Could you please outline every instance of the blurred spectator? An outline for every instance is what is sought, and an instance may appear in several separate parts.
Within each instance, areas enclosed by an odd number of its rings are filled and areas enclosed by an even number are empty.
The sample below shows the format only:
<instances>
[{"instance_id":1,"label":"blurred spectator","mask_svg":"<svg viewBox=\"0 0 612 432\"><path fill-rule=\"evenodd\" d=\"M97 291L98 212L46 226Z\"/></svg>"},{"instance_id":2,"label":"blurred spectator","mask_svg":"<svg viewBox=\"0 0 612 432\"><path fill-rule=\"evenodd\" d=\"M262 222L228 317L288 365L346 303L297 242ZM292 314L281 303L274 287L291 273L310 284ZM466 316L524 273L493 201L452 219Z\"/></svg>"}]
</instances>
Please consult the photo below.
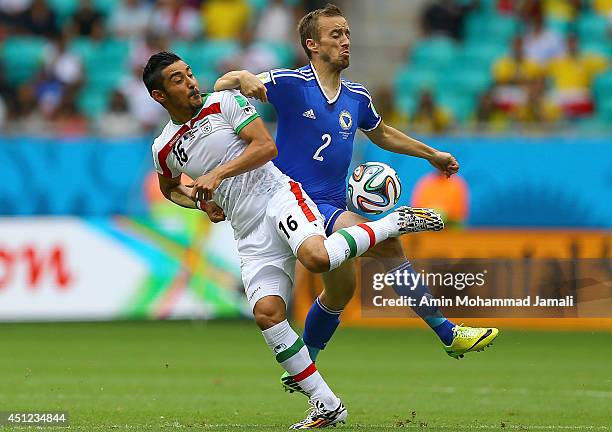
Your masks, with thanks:
<instances>
[{"instance_id":1,"label":"blurred spectator","mask_svg":"<svg viewBox=\"0 0 612 432\"><path fill-rule=\"evenodd\" d=\"M544 75L545 69L536 62L530 59L525 57L524 53L523 38L517 35L512 42L512 47L510 53L497 61L493 67L493 73L496 83L501 84L509 84L520 85Z\"/></svg>"},{"instance_id":2,"label":"blurred spectator","mask_svg":"<svg viewBox=\"0 0 612 432\"><path fill-rule=\"evenodd\" d=\"M496 85L493 92L493 98L496 106L508 111L525 104L527 96L526 86L531 81L543 77L545 73L545 68L536 62L525 57L522 37L518 36L513 39L511 53L503 57L496 62L493 67L493 73Z\"/></svg>"},{"instance_id":3,"label":"blurred spectator","mask_svg":"<svg viewBox=\"0 0 612 432\"><path fill-rule=\"evenodd\" d=\"M194 39L201 35L201 25L197 11L186 4L184 0L157 0L151 19L151 30L163 36L171 36L183 39Z\"/></svg>"},{"instance_id":4,"label":"blurred spectator","mask_svg":"<svg viewBox=\"0 0 612 432\"><path fill-rule=\"evenodd\" d=\"M284 0L271 0L270 4L262 12L258 20L256 31L256 39L262 41L278 42L285 43L294 39L294 35L296 24L295 10L290 7Z\"/></svg>"},{"instance_id":5,"label":"blurred spectator","mask_svg":"<svg viewBox=\"0 0 612 432\"><path fill-rule=\"evenodd\" d=\"M121 4L112 11L109 18L108 27L109 31L116 36L123 38L124 37L132 38L133 37L139 37L146 33L151 17L152 10L150 5L142 0L122 0Z\"/></svg>"},{"instance_id":6,"label":"blurred spectator","mask_svg":"<svg viewBox=\"0 0 612 432\"><path fill-rule=\"evenodd\" d=\"M132 74L123 81L119 89L127 101L130 113L137 121L142 129L147 132L151 132L163 121L167 121L168 117L166 111L156 102L151 98L142 80L142 68L136 68L132 70Z\"/></svg>"},{"instance_id":7,"label":"blurred spectator","mask_svg":"<svg viewBox=\"0 0 612 432\"><path fill-rule=\"evenodd\" d=\"M26 32L47 37L56 37L59 33L59 29L57 25L57 19L55 14L49 7L46 0L34 0L30 7L23 12L19 18L19 22Z\"/></svg>"},{"instance_id":8,"label":"blurred spectator","mask_svg":"<svg viewBox=\"0 0 612 432\"><path fill-rule=\"evenodd\" d=\"M480 95L478 99L478 103L473 117L470 122L473 130L484 132L500 132L506 129L508 125L508 117L502 110L498 108L494 102L493 92L489 90Z\"/></svg>"},{"instance_id":9,"label":"blurred spectator","mask_svg":"<svg viewBox=\"0 0 612 432\"><path fill-rule=\"evenodd\" d=\"M5 108L12 111L16 101L16 96L15 87L7 82L5 72L4 64L0 61L0 97L4 102Z\"/></svg>"},{"instance_id":10,"label":"blurred spectator","mask_svg":"<svg viewBox=\"0 0 612 432\"><path fill-rule=\"evenodd\" d=\"M379 87L373 99L375 109L386 123L395 127L404 128L408 125L408 117L404 114L398 111L395 106L391 89L387 86Z\"/></svg>"},{"instance_id":11,"label":"blurred spectator","mask_svg":"<svg viewBox=\"0 0 612 432\"><path fill-rule=\"evenodd\" d=\"M65 89L61 82L56 77L52 75L48 69L44 68L38 72L37 77L33 84L34 86L36 101L37 106L38 106L43 114L48 117L57 109L64 95Z\"/></svg>"},{"instance_id":12,"label":"blurred spectator","mask_svg":"<svg viewBox=\"0 0 612 432\"><path fill-rule=\"evenodd\" d=\"M33 83L27 83L19 86L17 90L15 103L13 108L8 114L8 119L10 122L10 132L17 133L25 133L35 135L48 134L50 130L49 120L40 110Z\"/></svg>"},{"instance_id":13,"label":"blurred spectator","mask_svg":"<svg viewBox=\"0 0 612 432\"><path fill-rule=\"evenodd\" d=\"M70 25L73 33L76 35L82 36L91 37L96 26L103 25L103 16L95 8L91 0L81 0L75 13L72 17Z\"/></svg>"},{"instance_id":14,"label":"blurred spectator","mask_svg":"<svg viewBox=\"0 0 612 432\"><path fill-rule=\"evenodd\" d=\"M2 131L5 129L7 121L7 107L2 96L0 94L0 131Z\"/></svg>"},{"instance_id":15,"label":"blurred spectator","mask_svg":"<svg viewBox=\"0 0 612 432\"><path fill-rule=\"evenodd\" d=\"M130 114L127 101L124 95L120 91L116 90L111 95L109 110L101 116L98 122L97 128L100 135L110 137L136 136L142 133L141 126L136 118Z\"/></svg>"},{"instance_id":16,"label":"blurred spectator","mask_svg":"<svg viewBox=\"0 0 612 432\"><path fill-rule=\"evenodd\" d=\"M240 36L240 48L238 52L223 61L223 69L227 71L232 70L246 70L260 72L269 70L279 66L279 59L273 50L265 44L255 42L252 29L245 29Z\"/></svg>"},{"instance_id":17,"label":"blurred spectator","mask_svg":"<svg viewBox=\"0 0 612 432\"><path fill-rule=\"evenodd\" d=\"M251 11L247 0L210 0L202 4L202 16L208 37L214 39L236 39L240 37L241 32L249 23L251 16Z\"/></svg>"},{"instance_id":18,"label":"blurred spectator","mask_svg":"<svg viewBox=\"0 0 612 432\"><path fill-rule=\"evenodd\" d=\"M448 112L437 105L430 90L424 90L420 95L416 110L412 118L411 125L414 130L419 133L434 134L445 132L449 130L452 122L452 118Z\"/></svg>"},{"instance_id":19,"label":"blurred spectator","mask_svg":"<svg viewBox=\"0 0 612 432\"><path fill-rule=\"evenodd\" d=\"M530 60L532 60L542 65L546 65L552 60L565 54L565 46L562 38L556 33L546 28L544 24L544 19L543 12L539 11L533 18L529 29L524 38L524 46L525 56Z\"/></svg>"},{"instance_id":20,"label":"blurred spectator","mask_svg":"<svg viewBox=\"0 0 612 432\"><path fill-rule=\"evenodd\" d=\"M129 64L132 69L143 69L151 55L161 51L169 50L169 44L168 40L165 36L151 32L145 34L144 38L137 41L130 53Z\"/></svg>"},{"instance_id":21,"label":"blurred spectator","mask_svg":"<svg viewBox=\"0 0 612 432\"><path fill-rule=\"evenodd\" d=\"M476 7L477 1L461 2L454 0L437 0L426 7L422 15L422 25L424 34L431 37L437 35L446 36L459 41L463 35L463 25L465 17L468 12Z\"/></svg>"},{"instance_id":22,"label":"blurred spectator","mask_svg":"<svg viewBox=\"0 0 612 432\"><path fill-rule=\"evenodd\" d=\"M55 38L48 47L45 57L45 67L53 77L66 86L77 86L82 80L83 76L83 67L80 58L75 54L68 50L69 40L67 35L60 35Z\"/></svg>"},{"instance_id":23,"label":"blurred spectator","mask_svg":"<svg viewBox=\"0 0 612 432\"><path fill-rule=\"evenodd\" d=\"M64 95L52 118L54 122L54 132L61 137L76 137L88 135L89 130L87 118L82 114L79 111L76 104L76 95L74 91L67 91Z\"/></svg>"},{"instance_id":24,"label":"blurred spectator","mask_svg":"<svg viewBox=\"0 0 612 432\"><path fill-rule=\"evenodd\" d=\"M545 81L543 78L530 82L527 88L527 98L525 104L521 105L514 113L515 119L529 128L541 129L551 125L559 120L562 114L560 108L547 97L545 93Z\"/></svg>"},{"instance_id":25,"label":"blurred spectator","mask_svg":"<svg viewBox=\"0 0 612 432\"><path fill-rule=\"evenodd\" d=\"M32 0L0 0L0 32L3 33L14 34L20 32L20 17L28 8L32 2Z\"/></svg>"},{"instance_id":26,"label":"blurred spectator","mask_svg":"<svg viewBox=\"0 0 612 432\"><path fill-rule=\"evenodd\" d=\"M426 175L418 180L415 185L411 200L411 206L418 207L432 208L441 214L445 223L449 227L459 227L464 225L468 216L469 200L469 189L467 184L461 176L456 174L449 178L442 173L438 171Z\"/></svg>"},{"instance_id":27,"label":"blurred spectator","mask_svg":"<svg viewBox=\"0 0 612 432\"><path fill-rule=\"evenodd\" d=\"M565 56L550 63L549 72L554 88L554 96L557 104L561 106L567 116L571 117L591 113L593 109L593 105L591 97L591 84L596 75L606 69L607 62L604 56L588 53L580 53L578 38L573 33L567 37L568 52Z\"/></svg>"}]
</instances>

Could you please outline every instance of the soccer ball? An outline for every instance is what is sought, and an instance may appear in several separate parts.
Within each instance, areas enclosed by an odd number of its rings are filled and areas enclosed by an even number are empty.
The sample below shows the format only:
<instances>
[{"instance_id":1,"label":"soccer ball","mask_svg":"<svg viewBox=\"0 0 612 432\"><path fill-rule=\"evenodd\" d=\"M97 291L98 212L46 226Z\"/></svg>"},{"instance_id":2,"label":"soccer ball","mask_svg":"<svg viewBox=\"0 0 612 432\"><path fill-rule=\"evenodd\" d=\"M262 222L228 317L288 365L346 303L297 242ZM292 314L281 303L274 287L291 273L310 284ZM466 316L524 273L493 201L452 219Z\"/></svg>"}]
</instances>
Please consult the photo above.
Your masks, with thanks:
<instances>
[{"instance_id":1,"label":"soccer ball","mask_svg":"<svg viewBox=\"0 0 612 432\"><path fill-rule=\"evenodd\" d=\"M379 214L387 211L393 208L397 203L401 194L401 183L398 175L394 169L384 163L376 162L367 162L358 166L353 172L348 183L348 199L354 208L363 212L370 214Z\"/></svg>"}]
</instances>

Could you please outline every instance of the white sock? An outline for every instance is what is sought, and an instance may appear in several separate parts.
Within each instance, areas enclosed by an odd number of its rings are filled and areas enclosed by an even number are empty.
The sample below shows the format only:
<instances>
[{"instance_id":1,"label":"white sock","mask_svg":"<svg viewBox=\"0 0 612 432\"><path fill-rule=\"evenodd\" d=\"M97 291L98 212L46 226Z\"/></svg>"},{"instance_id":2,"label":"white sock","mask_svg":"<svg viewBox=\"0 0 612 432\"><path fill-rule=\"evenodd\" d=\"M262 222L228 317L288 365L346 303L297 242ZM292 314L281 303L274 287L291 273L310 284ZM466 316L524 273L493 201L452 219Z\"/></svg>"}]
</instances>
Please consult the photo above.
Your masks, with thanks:
<instances>
[{"instance_id":1,"label":"white sock","mask_svg":"<svg viewBox=\"0 0 612 432\"><path fill-rule=\"evenodd\" d=\"M400 216L398 212L393 212L379 220L368 222L346 228L340 229L328 237L324 242L330 261L330 271L340 266L344 261L361 255L378 243L392 237L399 235L399 218Z\"/></svg>"},{"instance_id":2,"label":"white sock","mask_svg":"<svg viewBox=\"0 0 612 432\"><path fill-rule=\"evenodd\" d=\"M262 332L264 338L280 364L294 379L307 394L312 398L316 400L320 400L327 406L338 406L339 400L329 387L320 374L311 359L307 349L304 343L291 327L286 319L280 323Z\"/></svg>"}]
</instances>

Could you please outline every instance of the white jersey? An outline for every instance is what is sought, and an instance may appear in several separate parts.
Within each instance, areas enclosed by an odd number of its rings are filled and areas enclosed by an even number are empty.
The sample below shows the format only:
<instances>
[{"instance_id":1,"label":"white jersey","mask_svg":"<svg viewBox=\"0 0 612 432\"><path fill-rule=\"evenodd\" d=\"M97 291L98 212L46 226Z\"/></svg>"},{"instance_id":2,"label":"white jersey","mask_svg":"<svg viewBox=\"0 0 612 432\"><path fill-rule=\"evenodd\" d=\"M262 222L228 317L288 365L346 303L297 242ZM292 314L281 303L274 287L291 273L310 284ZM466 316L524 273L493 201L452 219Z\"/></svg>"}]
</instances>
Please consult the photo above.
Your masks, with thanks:
<instances>
[{"instance_id":1,"label":"white jersey","mask_svg":"<svg viewBox=\"0 0 612 432\"><path fill-rule=\"evenodd\" d=\"M247 145L238 135L243 128L259 116L254 107L239 92L231 90L203 95L204 101L202 109L186 124L176 124L170 120L153 144L153 156L157 172L166 177L174 178L183 173L194 179L237 157L243 152ZM223 180L213 195L213 201L223 209L234 230L236 239L244 238L263 218L269 198L290 180L269 161L261 167L243 174Z\"/></svg>"}]
</instances>

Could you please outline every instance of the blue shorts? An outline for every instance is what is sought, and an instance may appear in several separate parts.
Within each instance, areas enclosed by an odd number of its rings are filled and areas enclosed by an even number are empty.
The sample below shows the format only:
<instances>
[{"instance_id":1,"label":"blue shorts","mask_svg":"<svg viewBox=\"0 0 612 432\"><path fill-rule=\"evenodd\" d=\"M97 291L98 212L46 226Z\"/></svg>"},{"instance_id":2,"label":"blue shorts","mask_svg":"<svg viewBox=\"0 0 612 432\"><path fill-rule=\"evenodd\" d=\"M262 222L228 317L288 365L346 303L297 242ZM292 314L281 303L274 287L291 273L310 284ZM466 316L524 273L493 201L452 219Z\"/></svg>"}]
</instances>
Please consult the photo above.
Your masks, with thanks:
<instances>
[{"instance_id":1,"label":"blue shorts","mask_svg":"<svg viewBox=\"0 0 612 432\"><path fill-rule=\"evenodd\" d=\"M325 203L318 203L315 201L319 211L324 219L324 225L325 231L328 236L332 234L334 225L337 219L343 212L347 211L346 206L342 207L338 207L337 205Z\"/></svg>"}]
</instances>

